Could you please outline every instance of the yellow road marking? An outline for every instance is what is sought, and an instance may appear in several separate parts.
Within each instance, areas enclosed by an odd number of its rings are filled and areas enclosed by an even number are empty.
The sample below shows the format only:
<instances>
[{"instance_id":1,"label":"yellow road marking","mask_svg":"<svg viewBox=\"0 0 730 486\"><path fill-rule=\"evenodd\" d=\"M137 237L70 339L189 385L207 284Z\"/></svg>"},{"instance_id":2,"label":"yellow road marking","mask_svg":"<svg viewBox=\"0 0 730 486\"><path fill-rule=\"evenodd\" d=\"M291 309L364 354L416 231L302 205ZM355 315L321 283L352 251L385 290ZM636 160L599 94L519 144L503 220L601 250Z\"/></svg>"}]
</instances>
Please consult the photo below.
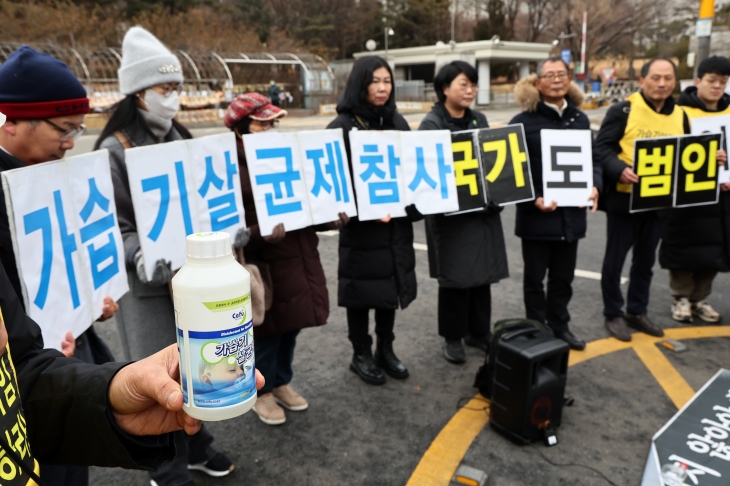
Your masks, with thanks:
<instances>
[{"instance_id":1,"label":"yellow road marking","mask_svg":"<svg viewBox=\"0 0 730 486\"><path fill-rule=\"evenodd\" d=\"M455 414L437 436L419 462L406 486L444 485L448 485L467 451L476 437L488 421L487 404L484 397L478 394Z\"/></svg>"},{"instance_id":2,"label":"yellow road marking","mask_svg":"<svg viewBox=\"0 0 730 486\"><path fill-rule=\"evenodd\" d=\"M623 342L613 338L606 338L588 343L585 352L571 352L569 359L569 367L592 359L621 350L632 348L679 410L695 393L655 344L665 339L685 340L718 337L730 337L730 326L702 326L693 327L665 329L665 336L661 338L649 336L642 333L634 333L632 342ZM478 394L454 415L439 433L423 456L414 470L406 486L447 486L473 441L488 422L488 416L483 409L485 408L484 397Z\"/></svg>"}]
</instances>

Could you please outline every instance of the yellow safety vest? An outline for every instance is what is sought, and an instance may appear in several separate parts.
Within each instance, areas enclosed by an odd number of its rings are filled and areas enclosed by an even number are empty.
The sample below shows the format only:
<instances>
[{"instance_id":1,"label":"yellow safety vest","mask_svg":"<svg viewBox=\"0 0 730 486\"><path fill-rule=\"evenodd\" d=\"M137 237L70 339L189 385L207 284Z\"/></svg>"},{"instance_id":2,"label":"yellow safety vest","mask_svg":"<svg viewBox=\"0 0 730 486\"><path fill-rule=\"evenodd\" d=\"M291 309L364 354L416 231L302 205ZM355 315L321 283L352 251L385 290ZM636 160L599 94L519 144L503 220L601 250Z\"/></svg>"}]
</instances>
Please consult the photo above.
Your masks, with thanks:
<instances>
[{"instance_id":1,"label":"yellow safety vest","mask_svg":"<svg viewBox=\"0 0 730 486\"><path fill-rule=\"evenodd\" d=\"M706 111L700 108L686 106L682 106L683 111L685 112L690 120L697 118L724 115L730 114L730 106L722 111Z\"/></svg>"},{"instance_id":2,"label":"yellow safety vest","mask_svg":"<svg viewBox=\"0 0 730 486\"><path fill-rule=\"evenodd\" d=\"M621 150L617 157L629 166L633 168L634 148L634 141L638 139L645 139L669 136L684 135L684 110L676 104L671 114L660 114L652 107L647 104L640 92L635 92L626 99L630 102L631 107L623 137L619 142ZM631 193L631 184L625 184L618 182L616 188L618 192Z\"/></svg>"}]
</instances>

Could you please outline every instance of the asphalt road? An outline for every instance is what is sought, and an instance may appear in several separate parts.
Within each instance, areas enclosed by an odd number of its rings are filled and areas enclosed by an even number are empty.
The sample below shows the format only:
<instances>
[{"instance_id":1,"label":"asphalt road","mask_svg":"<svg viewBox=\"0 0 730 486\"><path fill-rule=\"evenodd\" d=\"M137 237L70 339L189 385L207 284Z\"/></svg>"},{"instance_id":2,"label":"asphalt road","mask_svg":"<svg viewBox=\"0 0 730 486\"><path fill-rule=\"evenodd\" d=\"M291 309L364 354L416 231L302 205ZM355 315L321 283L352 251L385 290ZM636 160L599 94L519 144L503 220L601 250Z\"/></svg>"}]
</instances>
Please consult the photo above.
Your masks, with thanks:
<instances>
[{"instance_id":1,"label":"asphalt road","mask_svg":"<svg viewBox=\"0 0 730 486\"><path fill-rule=\"evenodd\" d=\"M254 413L208 426L216 438L215 446L236 462L237 470L226 478L214 479L195 473L196 484L264 486L279 485L405 485L430 445L465 400L475 395L474 376L485 356L468 347L466 365L451 365L442 356L442 342L437 333L437 281L428 278L426 251L417 250L418 299L406 310L397 312L395 350L412 374L403 382L390 379L382 388L362 383L347 367L352 353L347 337L345 312L336 306L337 235L321 235L319 248L330 294L330 318L326 326L301 332L295 356L293 386L309 400L310 408L304 412L287 412L287 424L275 428L261 423ZM545 485L603 485L608 483L593 472L575 464L592 466L620 485L639 485L652 436L678 409L635 353L630 348L570 367L567 394L575 398L575 406L565 409L557 447L517 447L485 426L468 448L462 463L488 472L492 486ZM576 277L571 305L573 332L591 342L605 337L599 281L594 278L601 268L605 246L605 214L589 215L588 236L580 243L577 269L592 278ZM661 351L695 391L721 367L728 367L730 338L687 341L688 351L680 354ZM502 212L511 277L493 286L493 321L524 315L521 293L523 267L519 240L514 236L514 206ZM666 272L656 267L649 314L665 328L676 327L669 313L671 301ZM144 472L92 468L91 484L109 486L148 484ZM730 318L730 280L726 274L718 276L710 300L717 310ZM121 354L115 322L111 321L95 326L117 356ZM514 111L487 112L491 123L507 123ZM415 224L415 242L426 244L423 223ZM307 120L310 129L323 127L327 120ZM555 463L572 465L559 468L548 463L539 452ZM77 149L87 146L87 137L82 137ZM416 115L409 115L409 122L418 123Z\"/></svg>"}]
</instances>

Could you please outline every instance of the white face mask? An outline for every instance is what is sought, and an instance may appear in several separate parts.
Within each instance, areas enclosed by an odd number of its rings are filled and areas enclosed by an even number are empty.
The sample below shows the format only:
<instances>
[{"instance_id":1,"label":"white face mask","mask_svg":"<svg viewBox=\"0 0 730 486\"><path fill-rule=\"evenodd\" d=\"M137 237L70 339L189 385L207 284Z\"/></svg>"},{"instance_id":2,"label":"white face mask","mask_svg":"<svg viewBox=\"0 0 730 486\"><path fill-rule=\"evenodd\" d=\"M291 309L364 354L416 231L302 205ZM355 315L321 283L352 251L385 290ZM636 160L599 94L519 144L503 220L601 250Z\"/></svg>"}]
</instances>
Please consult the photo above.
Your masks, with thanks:
<instances>
[{"instance_id":1,"label":"white face mask","mask_svg":"<svg viewBox=\"0 0 730 486\"><path fill-rule=\"evenodd\" d=\"M3 126L6 120L6 116L4 114L0 113L0 127Z\"/></svg>"},{"instance_id":2,"label":"white face mask","mask_svg":"<svg viewBox=\"0 0 730 486\"><path fill-rule=\"evenodd\" d=\"M144 101L147 111L151 114L161 118L170 120L173 119L180 109L180 103L177 91L173 91L167 96L160 94L148 88L145 92Z\"/></svg>"}]
</instances>

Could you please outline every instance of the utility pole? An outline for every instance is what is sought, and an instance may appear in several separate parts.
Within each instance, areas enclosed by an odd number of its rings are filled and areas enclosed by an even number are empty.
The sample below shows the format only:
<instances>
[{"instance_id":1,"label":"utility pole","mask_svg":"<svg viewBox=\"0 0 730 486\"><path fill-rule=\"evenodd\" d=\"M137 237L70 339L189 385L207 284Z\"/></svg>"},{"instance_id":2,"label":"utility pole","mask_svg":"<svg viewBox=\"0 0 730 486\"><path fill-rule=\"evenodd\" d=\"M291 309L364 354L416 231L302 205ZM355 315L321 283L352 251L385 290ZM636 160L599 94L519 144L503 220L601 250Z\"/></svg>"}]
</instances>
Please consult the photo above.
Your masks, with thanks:
<instances>
[{"instance_id":1,"label":"utility pole","mask_svg":"<svg viewBox=\"0 0 730 486\"><path fill-rule=\"evenodd\" d=\"M451 17L451 38L449 43L453 49L456 44L455 37L455 24L457 4L457 0L452 0Z\"/></svg>"},{"instance_id":2,"label":"utility pole","mask_svg":"<svg viewBox=\"0 0 730 486\"><path fill-rule=\"evenodd\" d=\"M694 77L697 77L698 68L700 63L709 56L711 39L712 23L714 15L714 0L701 0L698 20L697 20L695 36L697 37L698 43L694 71Z\"/></svg>"},{"instance_id":3,"label":"utility pole","mask_svg":"<svg viewBox=\"0 0 730 486\"><path fill-rule=\"evenodd\" d=\"M581 74L586 75L587 71L586 60L586 49L587 27L587 11L584 11L583 16L582 32L581 51L581 70L582 70ZM585 81L588 81L587 77L584 76Z\"/></svg>"}]
</instances>

